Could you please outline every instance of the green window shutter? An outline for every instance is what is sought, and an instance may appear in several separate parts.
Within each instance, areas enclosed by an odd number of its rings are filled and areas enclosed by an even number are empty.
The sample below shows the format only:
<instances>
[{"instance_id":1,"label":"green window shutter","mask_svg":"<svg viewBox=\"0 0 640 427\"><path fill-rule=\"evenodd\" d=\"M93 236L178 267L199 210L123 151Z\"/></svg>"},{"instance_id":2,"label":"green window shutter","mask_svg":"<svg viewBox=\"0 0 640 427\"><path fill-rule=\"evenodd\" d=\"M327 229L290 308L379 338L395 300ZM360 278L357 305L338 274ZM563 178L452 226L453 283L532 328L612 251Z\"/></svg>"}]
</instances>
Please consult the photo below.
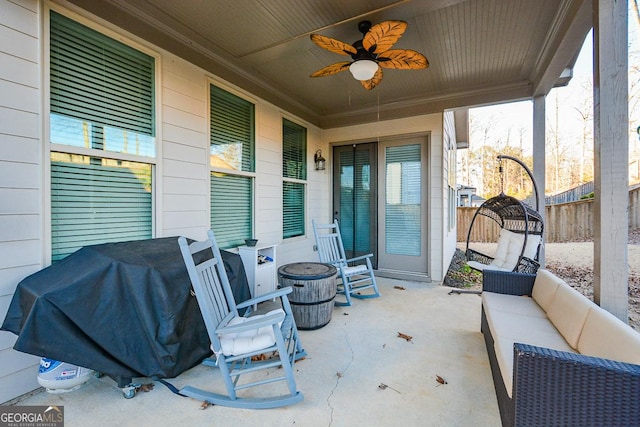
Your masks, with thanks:
<instances>
[{"instance_id":1,"label":"green window shutter","mask_svg":"<svg viewBox=\"0 0 640 427\"><path fill-rule=\"evenodd\" d=\"M284 181L283 186L283 238L289 238L297 236L301 236L305 234L304 219L305 215L304 192L305 194L304 184Z\"/></svg>"},{"instance_id":2,"label":"green window shutter","mask_svg":"<svg viewBox=\"0 0 640 427\"><path fill-rule=\"evenodd\" d=\"M285 180L283 183L283 238L288 238L305 235L305 229L304 222L305 216L305 184L297 181L307 180L307 163L306 159L307 155L306 147L307 143L307 129L286 119L283 119L283 124L282 128L283 134L283 177ZM296 183L289 180L297 180Z\"/></svg>"},{"instance_id":3,"label":"green window shutter","mask_svg":"<svg viewBox=\"0 0 640 427\"><path fill-rule=\"evenodd\" d=\"M210 145L211 165L220 168L253 172L254 168L255 146L255 108L254 104L215 86L210 84Z\"/></svg>"},{"instance_id":4,"label":"green window shutter","mask_svg":"<svg viewBox=\"0 0 640 427\"><path fill-rule=\"evenodd\" d=\"M306 180L307 175L306 154L306 128L298 125L288 120L283 119L283 177L302 180Z\"/></svg>"},{"instance_id":5,"label":"green window shutter","mask_svg":"<svg viewBox=\"0 0 640 427\"><path fill-rule=\"evenodd\" d=\"M213 172L211 176L211 226L220 247L225 248L233 247L244 244L244 239L252 238L253 192L253 179L249 177L224 174Z\"/></svg>"},{"instance_id":6,"label":"green window shutter","mask_svg":"<svg viewBox=\"0 0 640 427\"><path fill-rule=\"evenodd\" d=\"M155 63L154 58L89 28L51 10L50 31L50 67L52 128L56 128L55 119L59 117L90 123L93 138L104 140L108 128L114 128L145 136L155 136L154 94ZM146 139L144 144L153 144L153 139ZM93 145L92 148L105 148ZM65 141L53 141L59 143L65 143Z\"/></svg>"},{"instance_id":7,"label":"green window shutter","mask_svg":"<svg viewBox=\"0 0 640 427\"><path fill-rule=\"evenodd\" d=\"M385 242L386 252L390 254L419 256L421 252L420 238L421 234L421 149L420 145L386 147L386 158L385 163L386 167L385 210Z\"/></svg>"},{"instance_id":8,"label":"green window shutter","mask_svg":"<svg viewBox=\"0 0 640 427\"><path fill-rule=\"evenodd\" d=\"M60 153L51 153L51 216L52 262L56 262L86 245L132 240L148 239L152 237L152 222L151 218L152 204L152 167L148 164L120 161Z\"/></svg>"}]
</instances>

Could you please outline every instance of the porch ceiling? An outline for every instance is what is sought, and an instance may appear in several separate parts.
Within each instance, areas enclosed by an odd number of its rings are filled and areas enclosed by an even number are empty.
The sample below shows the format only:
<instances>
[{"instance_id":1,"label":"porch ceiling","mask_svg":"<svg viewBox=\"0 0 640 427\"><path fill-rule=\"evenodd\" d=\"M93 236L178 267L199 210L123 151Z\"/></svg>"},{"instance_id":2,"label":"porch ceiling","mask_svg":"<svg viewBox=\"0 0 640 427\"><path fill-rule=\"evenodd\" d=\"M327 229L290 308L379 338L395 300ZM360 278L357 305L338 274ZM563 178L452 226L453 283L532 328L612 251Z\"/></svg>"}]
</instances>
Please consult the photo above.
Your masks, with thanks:
<instances>
[{"instance_id":1,"label":"porch ceiling","mask_svg":"<svg viewBox=\"0 0 640 427\"><path fill-rule=\"evenodd\" d=\"M591 25L591 0L585 0L277 0L178 1L170 0L68 0L73 3L155 44L208 70L218 76L323 128L328 128L371 121L394 118L455 108L527 98L545 93L561 81L560 76L565 67L571 67ZM309 75L319 68L348 58L321 49L310 41L309 34L318 33L350 43L360 38L356 23L366 19L373 23L393 19L408 21L408 29L394 47L414 49L425 54L431 63L427 70L385 70L382 84L368 92L346 72L313 80Z\"/></svg>"}]
</instances>

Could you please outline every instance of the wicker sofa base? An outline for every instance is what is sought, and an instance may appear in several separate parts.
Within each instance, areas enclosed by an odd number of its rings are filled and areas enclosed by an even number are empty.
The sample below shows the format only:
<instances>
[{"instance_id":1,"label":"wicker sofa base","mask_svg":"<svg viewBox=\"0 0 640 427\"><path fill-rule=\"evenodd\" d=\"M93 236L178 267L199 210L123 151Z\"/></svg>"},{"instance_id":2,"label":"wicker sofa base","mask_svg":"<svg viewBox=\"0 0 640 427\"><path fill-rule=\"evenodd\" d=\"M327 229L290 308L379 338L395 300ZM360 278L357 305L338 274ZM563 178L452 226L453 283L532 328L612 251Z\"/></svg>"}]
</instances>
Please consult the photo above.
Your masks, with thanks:
<instances>
[{"instance_id":1,"label":"wicker sofa base","mask_svg":"<svg viewBox=\"0 0 640 427\"><path fill-rule=\"evenodd\" d=\"M640 426L640 365L626 363L520 343L514 343L513 358L512 398L508 393L498 364L494 346L494 341L483 306L481 317L481 330L484 337L503 426ZM531 296L534 276L520 275L512 273L499 273L495 277L491 272L489 279L485 273L483 287L485 291Z\"/></svg>"},{"instance_id":2,"label":"wicker sofa base","mask_svg":"<svg viewBox=\"0 0 640 427\"><path fill-rule=\"evenodd\" d=\"M481 332L483 333L491 370L502 423L503 427L509 427L514 425L514 412L513 401L509 396L502 378L495 351L494 344L494 340L487 322L485 312L483 306L481 316Z\"/></svg>"}]
</instances>

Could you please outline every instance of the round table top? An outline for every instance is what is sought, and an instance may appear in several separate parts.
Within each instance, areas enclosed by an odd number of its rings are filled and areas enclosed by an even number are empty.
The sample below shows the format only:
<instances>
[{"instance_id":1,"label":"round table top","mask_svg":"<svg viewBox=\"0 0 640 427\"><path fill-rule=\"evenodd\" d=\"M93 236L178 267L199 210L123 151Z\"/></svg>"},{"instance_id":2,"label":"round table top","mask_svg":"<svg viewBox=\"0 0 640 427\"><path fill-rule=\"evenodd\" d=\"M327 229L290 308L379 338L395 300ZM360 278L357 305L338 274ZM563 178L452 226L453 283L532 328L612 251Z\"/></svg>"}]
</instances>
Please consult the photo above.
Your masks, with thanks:
<instances>
[{"instance_id":1,"label":"round table top","mask_svg":"<svg viewBox=\"0 0 640 427\"><path fill-rule=\"evenodd\" d=\"M316 262L299 262L283 265L278 270L278 274L285 278L310 280L327 278L337 274L337 270L334 265Z\"/></svg>"}]
</instances>

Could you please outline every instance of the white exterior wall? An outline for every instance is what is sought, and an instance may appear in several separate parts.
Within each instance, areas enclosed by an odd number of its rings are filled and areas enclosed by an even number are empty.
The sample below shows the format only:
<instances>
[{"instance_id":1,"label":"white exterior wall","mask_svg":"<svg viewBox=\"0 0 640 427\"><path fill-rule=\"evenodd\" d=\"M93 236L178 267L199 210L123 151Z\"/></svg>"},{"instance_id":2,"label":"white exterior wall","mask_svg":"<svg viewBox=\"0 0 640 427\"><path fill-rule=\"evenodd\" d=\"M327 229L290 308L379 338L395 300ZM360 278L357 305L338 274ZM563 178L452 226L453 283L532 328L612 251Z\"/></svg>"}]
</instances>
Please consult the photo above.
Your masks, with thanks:
<instances>
[{"instance_id":1,"label":"white exterior wall","mask_svg":"<svg viewBox=\"0 0 640 427\"><path fill-rule=\"evenodd\" d=\"M430 169L430 174L428 178L430 199L429 204L430 209L429 214L430 220L428 234L430 248L429 259L429 274L433 282L441 282L448 267L449 258L445 260L444 255L455 251L455 234L453 241L452 248L445 248L444 234L443 229L448 219L442 196L446 189L446 178L443 174L443 114L428 114L409 118L392 120L375 123L331 129L324 131L323 139L328 144L336 142L353 141L374 141L378 138L424 133L429 135L429 149L428 158ZM322 213L330 222L331 214L331 204L329 200Z\"/></svg>"},{"instance_id":2,"label":"white exterior wall","mask_svg":"<svg viewBox=\"0 0 640 427\"><path fill-rule=\"evenodd\" d=\"M154 53L157 61L157 151L154 181L155 237L184 235L201 241L210 227L209 186L209 120L208 116L209 84L214 82L256 104L256 141L255 236L263 243L278 243L277 261L279 265L302 260L316 260L309 212L316 212L328 203L329 173L313 170L313 153L319 148L326 152L327 148L321 144L321 130L263 101L226 84L207 72L169 53L114 28L108 29ZM48 238L44 235L47 229L49 178L44 160L49 156L48 146L43 137L43 127L48 121L43 112L48 101L44 92L45 66L41 59L48 48L40 35L46 16L44 3L33 0L0 0L0 322L4 319L17 284L24 278L48 265ZM307 128L308 138L307 221L306 236L282 241L282 120L283 116ZM16 336L0 330L0 402L4 402L38 387L37 378L38 357L18 352L12 349ZM82 15L81 23L93 22L90 16L74 9Z\"/></svg>"},{"instance_id":3,"label":"white exterior wall","mask_svg":"<svg viewBox=\"0 0 640 427\"><path fill-rule=\"evenodd\" d=\"M450 172L455 178L455 173L456 165L455 161L456 157L456 139L455 116L453 111L446 111L443 116L443 142L442 146L443 158L443 189L442 187L443 212L444 216L442 225L444 246L442 263L443 279L449 267L449 264L455 252L456 247L457 233L455 213L455 205L451 211L450 206L449 186L456 190L456 181L449 182L449 178ZM453 226L450 230L450 215L454 215L453 222ZM457 206L457 199L452 202Z\"/></svg>"},{"instance_id":4,"label":"white exterior wall","mask_svg":"<svg viewBox=\"0 0 640 427\"><path fill-rule=\"evenodd\" d=\"M42 245L42 156L41 135L41 82L39 4L34 0L20 0L16 2L0 0L0 83L0 323L4 318L16 285L20 279L43 268ZM0 331L0 403L38 387L36 377L38 358L17 352L12 349L16 337L12 333Z\"/></svg>"}]
</instances>

